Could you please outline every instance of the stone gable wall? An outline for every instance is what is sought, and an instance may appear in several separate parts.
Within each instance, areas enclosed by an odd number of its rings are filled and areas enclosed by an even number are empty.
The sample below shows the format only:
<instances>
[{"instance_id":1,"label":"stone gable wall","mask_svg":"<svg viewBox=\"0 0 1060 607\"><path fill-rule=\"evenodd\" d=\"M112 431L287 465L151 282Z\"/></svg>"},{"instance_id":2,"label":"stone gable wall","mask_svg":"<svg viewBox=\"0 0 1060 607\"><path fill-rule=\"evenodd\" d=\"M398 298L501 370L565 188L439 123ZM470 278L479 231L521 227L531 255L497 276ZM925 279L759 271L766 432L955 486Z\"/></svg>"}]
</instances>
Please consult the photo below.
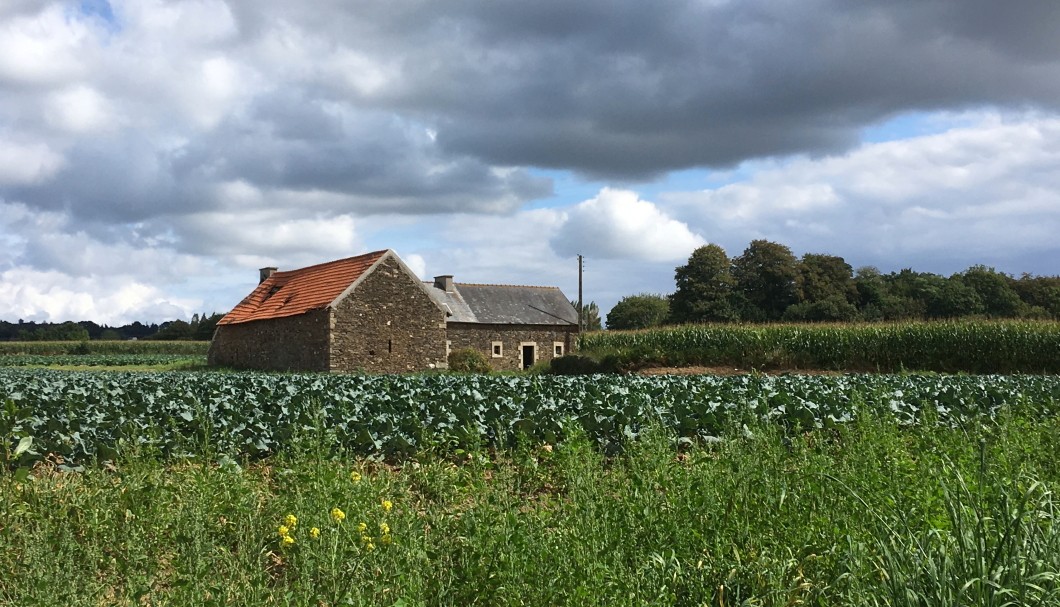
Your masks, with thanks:
<instances>
[{"instance_id":1,"label":"stone gable wall","mask_svg":"<svg viewBox=\"0 0 1060 607\"><path fill-rule=\"evenodd\" d=\"M417 279L404 272L395 259L386 258L345 298L336 307L331 317L330 369L334 371L403 372L446 367L446 336L445 315L422 289Z\"/></svg>"},{"instance_id":2,"label":"stone gable wall","mask_svg":"<svg viewBox=\"0 0 1060 607\"><path fill-rule=\"evenodd\" d=\"M564 355L573 352L577 335L577 326L519 325L510 325L463 323L449 323L447 332L451 351L470 348L480 351L485 354L493 367L498 370L521 370L522 343L533 342L536 346L536 362L549 361L554 357L554 343L562 342ZM502 357L493 357L492 344L496 341L502 342Z\"/></svg>"},{"instance_id":3,"label":"stone gable wall","mask_svg":"<svg viewBox=\"0 0 1060 607\"><path fill-rule=\"evenodd\" d=\"M297 316L218 326L208 351L208 363L212 366L221 366L246 369L291 371L324 371L328 369L328 340L329 310L315 310Z\"/></svg>"}]
</instances>

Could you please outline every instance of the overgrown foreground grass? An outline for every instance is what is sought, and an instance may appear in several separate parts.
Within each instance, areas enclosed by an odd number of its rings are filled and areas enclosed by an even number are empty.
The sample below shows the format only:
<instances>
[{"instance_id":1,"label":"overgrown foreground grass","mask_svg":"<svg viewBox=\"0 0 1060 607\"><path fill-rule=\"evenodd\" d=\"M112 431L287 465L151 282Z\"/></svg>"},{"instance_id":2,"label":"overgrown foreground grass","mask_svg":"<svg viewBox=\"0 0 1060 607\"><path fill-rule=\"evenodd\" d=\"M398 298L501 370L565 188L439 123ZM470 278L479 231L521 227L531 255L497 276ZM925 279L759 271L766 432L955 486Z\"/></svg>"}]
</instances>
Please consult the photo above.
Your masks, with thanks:
<instances>
[{"instance_id":1,"label":"overgrown foreground grass","mask_svg":"<svg viewBox=\"0 0 1060 607\"><path fill-rule=\"evenodd\" d=\"M1056 491L1060 482L1060 421L1008 418L972 428L906 427L864 416L840 429L784 433L776 426L735 429L723 440L678 451L665 433L657 432L628 445L625 454L606 458L584 438L497 452L424 453L397 466L333 458L315 447L253 463L164 462L145 455L68 474L42 465L25 481L0 471L0 602L6 605L1048 605L1060 604L1060 524Z\"/></svg>"}]
</instances>

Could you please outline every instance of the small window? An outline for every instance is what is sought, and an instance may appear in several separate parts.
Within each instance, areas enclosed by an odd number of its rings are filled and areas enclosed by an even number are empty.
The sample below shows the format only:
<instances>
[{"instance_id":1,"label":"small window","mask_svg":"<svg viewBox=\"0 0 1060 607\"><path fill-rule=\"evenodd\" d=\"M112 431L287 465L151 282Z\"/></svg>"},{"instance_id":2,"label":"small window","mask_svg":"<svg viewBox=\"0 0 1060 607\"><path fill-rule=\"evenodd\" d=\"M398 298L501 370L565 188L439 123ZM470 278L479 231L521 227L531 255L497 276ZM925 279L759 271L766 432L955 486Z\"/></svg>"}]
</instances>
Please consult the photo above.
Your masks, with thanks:
<instances>
[{"instance_id":1,"label":"small window","mask_svg":"<svg viewBox=\"0 0 1060 607\"><path fill-rule=\"evenodd\" d=\"M446 343L446 356L448 357L451 352L451 348L452 342L451 340L447 340Z\"/></svg>"},{"instance_id":2,"label":"small window","mask_svg":"<svg viewBox=\"0 0 1060 607\"><path fill-rule=\"evenodd\" d=\"M496 358L503 357L503 342L499 341L493 341L492 344L492 357Z\"/></svg>"},{"instance_id":3,"label":"small window","mask_svg":"<svg viewBox=\"0 0 1060 607\"><path fill-rule=\"evenodd\" d=\"M564 355L564 342L554 342L554 357L560 357Z\"/></svg>"}]
</instances>

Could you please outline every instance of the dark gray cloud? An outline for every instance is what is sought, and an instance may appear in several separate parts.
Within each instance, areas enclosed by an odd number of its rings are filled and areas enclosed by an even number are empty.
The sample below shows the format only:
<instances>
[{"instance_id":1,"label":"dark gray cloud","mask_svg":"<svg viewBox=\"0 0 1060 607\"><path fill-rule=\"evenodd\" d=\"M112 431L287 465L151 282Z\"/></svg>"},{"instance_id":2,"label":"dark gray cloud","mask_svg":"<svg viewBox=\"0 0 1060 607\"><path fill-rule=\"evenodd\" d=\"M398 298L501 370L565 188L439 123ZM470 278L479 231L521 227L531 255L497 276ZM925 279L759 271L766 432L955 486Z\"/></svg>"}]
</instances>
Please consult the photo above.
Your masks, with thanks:
<instances>
[{"instance_id":1,"label":"dark gray cloud","mask_svg":"<svg viewBox=\"0 0 1060 607\"><path fill-rule=\"evenodd\" d=\"M181 180L244 181L261 188L302 191L323 191L339 195L334 210L363 214L388 213L511 212L529 200L552 194L552 181L531 175L522 169L498 170L467 154L446 154L440 149L425 126L384 111L355 111L297 92L285 92L258 98L244 115L227 119L210 133L182 147L175 172Z\"/></svg>"},{"instance_id":2,"label":"dark gray cloud","mask_svg":"<svg viewBox=\"0 0 1060 607\"><path fill-rule=\"evenodd\" d=\"M929 0L855 4L845 0L707 2L690 0L656 3L605 0L479 3L466 0L348 3L335 0L307 5L279 1L219 0L199 6L196 19L209 19L210 10L235 24L223 37L175 39L172 59L151 55L144 59L147 88L172 69L171 94L185 79L196 92L199 64L222 55L234 65L227 95L245 97L227 105L210 97L148 105L149 90L130 91L129 56L108 61L105 40L146 35L130 5L114 4L117 31L97 31L101 42L92 55L100 80L95 88L128 119L122 130L103 139L82 138L65 145L65 167L47 183L0 190L0 196L48 208L64 206L108 220L118 217L137 219L162 212L195 211L209 199L203 189L219 181L243 180L263 188L325 191L348 195L360 213L510 212L526 201L551 194L551 185L520 170L498 172L493 167L546 167L631 183L677 169L699 166L728 167L749 158L804 153L817 156L850 148L866 125L907 111L1002 106L1056 108L1060 98L1060 3ZM34 134L33 100L0 97L10 111L7 126ZM166 118L182 103L215 115L204 129L190 117Z\"/></svg>"},{"instance_id":3,"label":"dark gray cloud","mask_svg":"<svg viewBox=\"0 0 1060 607\"><path fill-rule=\"evenodd\" d=\"M352 28L349 36L335 37L376 57L387 57L400 67L398 80L360 99L360 103L401 110L437 126L438 140L447 151L475 156L488 163L571 169L597 176L633 180L668 170L705 165L731 165L748 158L800 152L820 155L850 146L864 125L907 111L979 107L986 105L1055 107L1060 99L1060 43L1054 33L1060 22L1060 4L1039 2L1016 3L928 1L872 3L820 0L796 3L748 2L467 2L455 1L396 6L380 3L359 7L356 15L328 5L331 24L313 21L326 30Z\"/></svg>"}]
</instances>

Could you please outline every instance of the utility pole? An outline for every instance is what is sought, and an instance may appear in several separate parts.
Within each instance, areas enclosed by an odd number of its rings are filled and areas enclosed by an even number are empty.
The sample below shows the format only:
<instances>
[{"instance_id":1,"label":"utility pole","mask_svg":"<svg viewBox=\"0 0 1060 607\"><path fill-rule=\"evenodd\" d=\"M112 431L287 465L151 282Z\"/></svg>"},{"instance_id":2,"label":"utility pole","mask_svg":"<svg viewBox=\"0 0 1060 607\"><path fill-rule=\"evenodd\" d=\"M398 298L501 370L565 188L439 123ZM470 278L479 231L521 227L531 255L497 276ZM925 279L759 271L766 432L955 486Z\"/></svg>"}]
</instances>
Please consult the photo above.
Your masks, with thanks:
<instances>
[{"instance_id":1,"label":"utility pole","mask_svg":"<svg viewBox=\"0 0 1060 607\"><path fill-rule=\"evenodd\" d=\"M584 263L582 254L578 254L578 327L579 333L584 330L583 299L583 277Z\"/></svg>"}]
</instances>

